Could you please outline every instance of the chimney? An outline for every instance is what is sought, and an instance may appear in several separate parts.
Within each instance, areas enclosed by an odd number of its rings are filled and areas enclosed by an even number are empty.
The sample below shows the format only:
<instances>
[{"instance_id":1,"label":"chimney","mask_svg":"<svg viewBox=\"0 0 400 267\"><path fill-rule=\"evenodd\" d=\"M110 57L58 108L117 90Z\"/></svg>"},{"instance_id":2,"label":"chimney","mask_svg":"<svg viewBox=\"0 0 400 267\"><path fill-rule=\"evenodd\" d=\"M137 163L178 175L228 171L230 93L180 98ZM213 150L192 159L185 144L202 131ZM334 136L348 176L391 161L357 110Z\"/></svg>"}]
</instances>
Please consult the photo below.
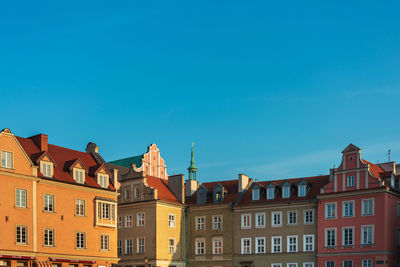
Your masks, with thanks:
<instances>
[{"instance_id":1,"label":"chimney","mask_svg":"<svg viewBox=\"0 0 400 267\"><path fill-rule=\"evenodd\" d=\"M249 181L249 177L248 176L243 174L239 174L238 177L239 175L238 191L240 193L244 191L248 185Z\"/></svg>"},{"instance_id":2,"label":"chimney","mask_svg":"<svg viewBox=\"0 0 400 267\"><path fill-rule=\"evenodd\" d=\"M120 183L118 181L118 169L114 168L116 169L113 169L113 184L116 190L119 190L120 186Z\"/></svg>"},{"instance_id":3,"label":"chimney","mask_svg":"<svg viewBox=\"0 0 400 267\"><path fill-rule=\"evenodd\" d=\"M168 186L169 188L172 192L178 199L181 203L184 203L185 201L184 196L184 175L182 174L180 174L178 175L169 176L168 179Z\"/></svg>"},{"instance_id":4,"label":"chimney","mask_svg":"<svg viewBox=\"0 0 400 267\"><path fill-rule=\"evenodd\" d=\"M99 149L99 148L95 143L91 142L90 141L87 145L86 150L87 153L96 154L98 153Z\"/></svg>"},{"instance_id":5,"label":"chimney","mask_svg":"<svg viewBox=\"0 0 400 267\"><path fill-rule=\"evenodd\" d=\"M195 193L199 186L199 182L195 180L191 179L187 180L186 179L185 188L185 197L190 197Z\"/></svg>"},{"instance_id":6,"label":"chimney","mask_svg":"<svg viewBox=\"0 0 400 267\"><path fill-rule=\"evenodd\" d=\"M39 147L40 151L47 151L48 149L48 135L44 134L39 134L28 138L30 139Z\"/></svg>"}]
</instances>

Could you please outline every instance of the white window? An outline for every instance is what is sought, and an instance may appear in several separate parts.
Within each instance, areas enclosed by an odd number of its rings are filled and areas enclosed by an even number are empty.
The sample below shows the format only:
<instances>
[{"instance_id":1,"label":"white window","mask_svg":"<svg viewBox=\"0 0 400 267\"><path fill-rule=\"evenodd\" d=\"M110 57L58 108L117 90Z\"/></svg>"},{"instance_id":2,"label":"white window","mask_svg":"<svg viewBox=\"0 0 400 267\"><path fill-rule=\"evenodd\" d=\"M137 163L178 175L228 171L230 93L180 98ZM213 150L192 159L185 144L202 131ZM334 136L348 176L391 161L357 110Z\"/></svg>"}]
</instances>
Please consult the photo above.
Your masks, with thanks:
<instances>
[{"instance_id":1,"label":"white window","mask_svg":"<svg viewBox=\"0 0 400 267\"><path fill-rule=\"evenodd\" d=\"M132 254L133 252L133 241L131 240L125 240L125 254Z\"/></svg>"},{"instance_id":2,"label":"white window","mask_svg":"<svg viewBox=\"0 0 400 267\"><path fill-rule=\"evenodd\" d=\"M373 225L369 225L365 226L361 226L361 244L364 245L372 245L374 241L373 234L374 228L373 230Z\"/></svg>"},{"instance_id":3,"label":"white window","mask_svg":"<svg viewBox=\"0 0 400 267\"><path fill-rule=\"evenodd\" d=\"M121 255L122 253L122 242L123 241L119 240L117 242L117 251L118 255Z\"/></svg>"},{"instance_id":4,"label":"white window","mask_svg":"<svg viewBox=\"0 0 400 267\"><path fill-rule=\"evenodd\" d=\"M135 187L135 198L139 199L140 197L140 188L139 187Z\"/></svg>"},{"instance_id":5,"label":"white window","mask_svg":"<svg viewBox=\"0 0 400 267\"><path fill-rule=\"evenodd\" d=\"M355 182L354 184L355 179L354 181L354 176L348 176L347 179L347 187L354 187L354 186Z\"/></svg>"},{"instance_id":6,"label":"white window","mask_svg":"<svg viewBox=\"0 0 400 267\"><path fill-rule=\"evenodd\" d=\"M168 215L169 221L169 227L174 228L175 226L175 214L170 214Z\"/></svg>"},{"instance_id":7,"label":"white window","mask_svg":"<svg viewBox=\"0 0 400 267\"><path fill-rule=\"evenodd\" d=\"M280 263L273 263L272 262L271 267L282 267L282 264Z\"/></svg>"},{"instance_id":8,"label":"white window","mask_svg":"<svg viewBox=\"0 0 400 267\"><path fill-rule=\"evenodd\" d=\"M196 230L204 230L205 228L205 217L203 216L199 217L197 217L195 218L196 222Z\"/></svg>"},{"instance_id":9,"label":"white window","mask_svg":"<svg viewBox=\"0 0 400 267\"><path fill-rule=\"evenodd\" d=\"M252 199L253 201L258 200L259 200L260 194L260 190L258 189L253 189L252 192Z\"/></svg>"},{"instance_id":10,"label":"white window","mask_svg":"<svg viewBox=\"0 0 400 267\"><path fill-rule=\"evenodd\" d=\"M296 267L299 265L296 263L287 263L287 267Z\"/></svg>"},{"instance_id":11,"label":"white window","mask_svg":"<svg viewBox=\"0 0 400 267\"><path fill-rule=\"evenodd\" d=\"M282 212L280 211L275 211L277 212L272 212L271 215L271 223L272 227L277 227L282 226Z\"/></svg>"},{"instance_id":12,"label":"white window","mask_svg":"<svg viewBox=\"0 0 400 267\"><path fill-rule=\"evenodd\" d=\"M289 198L290 196L290 186L284 186L282 189L282 198Z\"/></svg>"},{"instance_id":13,"label":"white window","mask_svg":"<svg viewBox=\"0 0 400 267\"><path fill-rule=\"evenodd\" d=\"M258 228L265 228L266 224L265 225L265 220L266 214L264 213L256 213L255 216L255 227Z\"/></svg>"},{"instance_id":14,"label":"white window","mask_svg":"<svg viewBox=\"0 0 400 267\"><path fill-rule=\"evenodd\" d=\"M300 185L302 186L298 186L298 197L305 197L306 195L306 185Z\"/></svg>"},{"instance_id":15,"label":"white window","mask_svg":"<svg viewBox=\"0 0 400 267\"><path fill-rule=\"evenodd\" d=\"M314 267L314 262L304 262L303 265L303 267Z\"/></svg>"},{"instance_id":16,"label":"white window","mask_svg":"<svg viewBox=\"0 0 400 267\"><path fill-rule=\"evenodd\" d=\"M275 189L273 188L268 188L267 191L267 199L274 199L275 195Z\"/></svg>"},{"instance_id":17,"label":"white window","mask_svg":"<svg viewBox=\"0 0 400 267\"><path fill-rule=\"evenodd\" d=\"M103 234L101 234L100 237L100 250L107 251L109 250L109 235Z\"/></svg>"},{"instance_id":18,"label":"white window","mask_svg":"<svg viewBox=\"0 0 400 267\"><path fill-rule=\"evenodd\" d=\"M325 206L325 218L327 219L336 218L336 203L326 203Z\"/></svg>"},{"instance_id":19,"label":"white window","mask_svg":"<svg viewBox=\"0 0 400 267\"><path fill-rule=\"evenodd\" d=\"M130 198L130 192L131 192L130 188L126 188L124 191L125 200L129 200Z\"/></svg>"},{"instance_id":20,"label":"white window","mask_svg":"<svg viewBox=\"0 0 400 267\"><path fill-rule=\"evenodd\" d=\"M266 252L265 247L265 237L256 237L255 240L255 253L257 254L261 254Z\"/></svg>"},{"instance_id":21,"label":"white window","mask_svg":"<svg viewBox=\"0 0 400 267\"><path fill-rule=\"evenodd\" d=\"M280 236L272 236L271 239L271 253L281 253L282 251L282 237Z\"/></svg>"},{"instance_id":22,"label":"white window","mask_svg":"<svg viewBox=\"0 0 400 267\"><path fill-rule=\"evenodd\" d=\"M54 212L54 196L52 195L45 194L44 197L44 211L49 212Z\"/></svg>"},{"instance_id":23,"label":"white window","mask_svg":"<svg viewBox=\"0 0 400 267\"><path fill-rule=\"evenodd\" d=\"M242 214L241 217L241 228L244 229L250 229L251 227L251 214Z\"/></svg>"},{"instance_id":24,"label":"white window","mask_svg":"<svg viewBox=\"0 0 400 267\"><path fill-rule=\"evenodd\" d=\"M143 254L145 251L145 239L143 238L137 238L137 253L139 254Z\"/></svg>"},{"instance_id":25,"label":"white window","mask_svg":"<svg viewBox=\"0 0 400 267\"><path fill-rule=\"evenodd\" d=\"M98 219L114 220L115 218L115 216L116 204L107 203L103 202L98 202L98 208L97 206L98 214Z\"/></svg>"},{"instance_id":26,"label":"white window","mask_svg":"<svg viewBox=\"0 0 400 267\"><path fill-rule=\"evenodd\" d=\"M125 218L125 227L133 227L133 216L131 215L126 215Z\"/></svg>"},{"instance_id":27,"label":"white window","mask_svg":"<svg viewBox=\"0 0 400 267\"><path fill-rule=\"evenodd\" d=\"M372 215L374 214L374 199L363 199L362 202L362 214L363 216Z\"/></svg>"},{"instance_id":28,"label":"white window","mask_svg":"<svg viewBox=\"0 0 400 267\"><path fill-rule=\"evenodd\" d=\"M196 255L204 255L205 253L205 241L202 237L202 239L196 239L195 242Z\"/></svg>"},{"instance_id":29,"label":"white window","mask_svg":"<svg viewBox=\"0 0 400 267\"><path fill-rule=\"evenodd\" d=\"M216 216L212 216L213 226L213 230L220 230L222 229L223 219L222 215L214 215Z\"/></svg>"},{"instance_id":30,"label":"white window","mask_svg":"<svg viewBox=\"0 0 400 267\"><path fill-rule=\"evenodd\" d=\"M314 210L310 209L312 210L304 210L303 216L304 220L304 224L313 224L314 222Z\"/></svg>"},{"instance_id":31,"label":"white window","mask_svg":"<svg viewBox=\"0 0 400 267\"><path fill-rule=\"evenodd\" d=\"M137 216L137 226L144 226L145 224L145 214L143 213L138 213Z\"/></svg>"},{"instance_id":32,"label":"white window","mask_svg":"<svg viewBox=\"0 0 400 267\"><path fill-rule=\"evenodd\" d=\"M344 260L343 263L343 267L353 267L353 261L349 260Z\"/></svg>"},{"instance_id":33,"label":"white window","mask_svg":"<svg viewBox=\"0 0 400 267\"><path fill-rule=\"evenodd\" d=\"M1 151L1 167L11 169L13 168L13 153L11 152Z\"/></svg>"},{"instance_id":34,"label":"white window","mask_svg":"<svg viewBox=\"0 0 400 267\"><path fill-rule=\"evenodd\" d=\"M288 218L288 223L286 224L291 225L297 225L297 211L288 211L288 216L287 220Z\"/></svg>"},{"instance_id":35,"label":"white window","mask_svg":"<svg viewBox=\"0 0 400 267\"><path fill-rule=\"evenodd\" d=\"M312 251L314 251L314 235L303 235L303 251L307 252Z\"/></svg>"},{"instance_id":36,"label":"white window","mask_svg":"<svg viewBox=\"0 0 400 267\"><path fill-rule=\"evenodd\" d=\"M213 249L213 253L214 255L218 255L223 254L223 239L220 237L216 238L213 238L212 243Z\"/></svg>"},{"instance_id":37,"label":"white window","mask_svg":"<svg viewBox=\"0 0 400 267\"><path fill-rule=\"evenodd\" d=\"M102 174L98 174L99 185L103 188L108 188L108 182L109 178L108 175Z\"/></svg>"},{"instance_id":38,"label":"white window","mask_svg":"<svg viewBox=\"0 0 400 267\"><path fill-rule=\"evenodd\" d=\"M251 238L241 238L241 254L251 254Z\"/></svg>"},{"instance_id":39,"label":"white window","mask_svg":"<svg viewBox=\"0 0 400 267\"><path fill-rule=\"evenodd\" d=\"M76 235L76 248L79 249L85 249L86 247L86 233L82 232L77 232Z\"/></svg>"},{"instance_id":40,"label":"white window","mask_svg":"<svg viewBox=\"0 0 400 267\"><path fill-rule=\"evenodd\" d=\"M330 228L332 229L325 229L325 247L332 247L336 246L336 229L334 228Z\"/></svg>"},{"instance_id":41,"label":"white window","mask_svg":"<svg viewBox=\"0 0 400 267\"><path fill-rule=\"evenodd\" d=\"M326 261L325 263L325 267L335 267L335 262L333 261Z\"/></svg>"},{"instance_id":42,"label":"white window","mask_svg":"<svg viewBox=\"0 0 400 267\"><path fill-rule=\"evenodd\" d=\"M75 202L75 215L78 216L85 216L85 200L81 199L76 199Z\"/></svg>"},{"instance_id":43,"label":"white window","mask_svg":"<svg viewBox=\"0 0 400 267\"><path fill-rule=\"evenodd\" d=\"M41 173L42 173L44 177L52 177L53 175L53 165L51 163L47 162L41 162Z\"/></svg>"},{"instance_id":44,"label":"white window","mask_svg":"<svg viewBox=\"0 0 400 267\"><path fill-rule=\"evenodd\" d=\"M44 246L54 246L54 238L55 240L54 233L54 229L44 229Z\"/></svg>"},{"instance_id":45,"label":"white window","mask_svg":"<svg viewBox=\"0 0 400 267\"><path fill-rule=\"evenodd\" d=\"M352 246L354 243L354 232L353 227L343 227L342 238L342 245L345 246Z\"/></svg>"},{"instance_id":46,"label":"white window","mask_svg":"<svg viewBox=\"0 0 400 267\"><path fill-rule=\"evenodd\" d=\"M342 201L343 209L343 217L353 217L354 215L354 201L344 201L343 203Z\"/></svg>"},{"instance_id":47,"label":"white window","mask_svg":"<svg viewBox=\"0 0 400 267\"><path fill-rule=\"evenodd\" d=\"M27 190L17 188L16 191L16 198L15 203L16 207L20 207L25 208L27 207Z\"/></svg>"},{"instance_id":48,"label":"white window","mask_svg":"<svg viewBox=\"0 0 400 267\"><path fill-rule=\"evenodd\" d=\"M19 244L27 244L28 242L28 230L27 226L23 226L19 225L17 226L16 227L16 243Z\"/></svg>"},{"instance_id":49,"label":"white window","mask_svg":"<svg viewBox=\"0 0 400 267\"><path fill-rule=\"evenodd\" d=\"M81 169L78 169L74 168L74 172L73 177L74 175L74 181L75 179L76 183L84 184L85 180L85 171Z\"/></svg>"},{"instance_id":50,"label":"white window","mask_svg":"<svg viewBox=\"0 0 400 267\"><path fill-rule=\"evenodd\" d=\"M169 240L169 254L174 254L175 252L175 239L171 238Z\"/></svg>"},{"instance_id":51,"label":"white window","mask_svg":"<svg viewBox=\"0 0 400 267\"><path fill-rule=\"evenodd\" d=\"M297 235L292 235L294 236L287 236L287 252L297 252L298 250L298 239Z\"/></svg>"},{"instance_id":52,"label":"white window","mask_svg":"<svg viewBox=\"0 0 400 267\"><path fill-rule=\"evenodd\" d=\"M362 267L372 267L372 260L370 259L363 259L362 262Z\"/></svg>"}]
</instances>

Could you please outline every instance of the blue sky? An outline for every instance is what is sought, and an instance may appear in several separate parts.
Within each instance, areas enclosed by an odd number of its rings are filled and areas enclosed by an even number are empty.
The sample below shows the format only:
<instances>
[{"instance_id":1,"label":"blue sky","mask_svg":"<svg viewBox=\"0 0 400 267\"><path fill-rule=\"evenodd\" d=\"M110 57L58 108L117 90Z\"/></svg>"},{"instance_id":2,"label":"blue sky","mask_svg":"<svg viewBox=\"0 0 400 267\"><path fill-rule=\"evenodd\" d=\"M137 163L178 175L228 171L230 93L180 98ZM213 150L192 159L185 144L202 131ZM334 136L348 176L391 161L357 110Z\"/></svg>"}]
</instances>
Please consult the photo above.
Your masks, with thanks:
<instances>
[{"instance_id":1,"label":"blue sky","mask_svg":"<svg viewBox=\"0 0 400 267\"><path fill-rule=\"evenodd\" d=\"M328 173L329 168L340 163L340 152L351 142L362 148L364 157L373 162L386 160L386 150L392 149L392 159L400 161L399 114L400 80L400 21L398 17L400 6L398 1L341 1L330 2L312 1L27 1L9 1L0 4L0 99L3 114L0 118L0 128L9 128L17 135L26 137L42 132L48 134L50 143L82 150L90 140L97 143L104 158L108 161L143 153L149 144L155 142L161 150L170 174L185 173L189 164L191 142L195 143L199 181L235 179L238 173L244 173L261 180L286 177L298 177Z\"/></svg>"}]
</instances>

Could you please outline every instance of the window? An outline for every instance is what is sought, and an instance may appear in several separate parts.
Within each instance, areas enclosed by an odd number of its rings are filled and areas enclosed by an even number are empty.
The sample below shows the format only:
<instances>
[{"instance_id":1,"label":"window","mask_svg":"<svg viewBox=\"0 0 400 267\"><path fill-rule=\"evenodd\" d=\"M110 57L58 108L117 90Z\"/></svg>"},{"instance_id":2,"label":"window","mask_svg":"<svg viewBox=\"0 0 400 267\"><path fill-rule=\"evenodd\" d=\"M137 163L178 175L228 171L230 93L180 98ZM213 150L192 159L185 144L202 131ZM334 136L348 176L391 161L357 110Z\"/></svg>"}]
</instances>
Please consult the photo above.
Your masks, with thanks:
<instances>
[{"instance_id":1,"label":"window","mask_svg":"<svg viewBox=\"0 0 400 267\"><path fill-rule=\"evenodd\" d=\"M125 200L129 200L130 198L130 191L131 193L130 188L126 188L124 192Z\"/></svg>"},{"instance_id":2,"label":"window","mask_svg":"<svg viewBox=\"0 0 400 267\"><path fill-rule=\"evenodd\" d=\"M103 202L98 202L98 218L101 219L114 220L115 218L115 212L116 206L117 205Z\"/></svg>"},{"instance_id":3,"label":"window","mask_svg":"<svg viewBox=\"0 0 400 267\"><path fill-rule=\"evenodd\" d=\"M281 222L282 212L280 211L276 211L278 212L272 212L271 215L271 223L272 227L277 227L282 226L282 220Z\"/></svg>"},{"instance_id":4,"label":"window","mask_svg":"<svg viewBox=\"0 0 400 267\"><path fill-rule=\"evenodd\" d=\"M53 175L52 171L53 165L51 163L47 162L41 162L41 173L42 173L44 177L52 177Z\"/></svg>"},{"instance_id":5,"label":"window","mask_svg":"<svg viewBox=\"0 0 400 267\"><path fill-rule=\"evenodd\" d=\"M296 263L287 263L287 267L296 267L299 265Z\"/></svg>"},{"instance_id":6,"label":"window","mask_svg":"<svg viewBox=\"0 0 400 267\"><path fill-rule=\"evenodd\" d=\"M222 192L216 192L215 195L215 200L218 202L222 201Z\"/></svg>"},{"instance_id":7,"label":"window","mask_svg":"<svg viewBox=\"0 0 400 267\"><path fill-rule=\"evenodd\" d=\"M16 243L19 244L27 244L28 230L27 226L22 226L18 225L20 226L16 226Z\"/></svg>"},{"instance_id":8,"label":"window","mask_svg":"<svg viewBox=\"0 0 400 267\"><path fill-rule=\"evenodd\" d=\"M296 252L298 251L297 246L297 237L296 235L294 236L287 236L287 252Z\"/></svg>"},{"instance_id":9,"label":"window","mask_svg":"<svg viewBox=\"0 0 400 267\"><path fill-rule=\"evenodd\" d=\"M145 214L143 213L138 213L137 216L137 226L144 226L145 224Z\"/></svg>"},{"instance_id":10,"label":"window","mask_svg":"<svg viewBox=\"0 0 400 267\"><path fill-rule=\"evenodd\" d=\"M205 217L203 216L201 217L196 217L196 230L204 230L205 228Z\"/></svg>"},{"instance_id":11,"label":"window","mask_svg":"<svg viewBox=\"0 0 400 267\"><path fill-rule=\"evenodd\" d=\"M328 247L332 247L336 246L336 229L325 229L325 246Z\"/></svg>"},{"instance_id":12,"label":"window","mask_svg":"<svg viewBox=\"0 0 400 267\"><path fill-rule=\"evenodd\" d=\"M169 214L168 217L168 223L169 227L174 228L175 226L175 214Z\"/></svg>"},{"instance_id":13,"label":"window","mask_svg":"<svg viewBox=\"0 0 400 267\"><path fill-rule=\"evenodd\" d=\"M272 237L271 238L271 253L281 253L282 251L282 237L280 236L274 236Z\"/></svg>"},{"instance_id":14,"label":"window","mask_svg":"<svg viewBox=\"0 0 400 267\"><path fill-rule=\"evenodd\" d=\"M261 254L266 252L265 249L265 237L256 237L255 240L255 253L257 254Z\"/></svg>"},{"instance_id":15,"label":"window","mask_svg":"<svg viewBox=\"0 0 400 267\"><path fill-rule=\"evenodd\" d=\"M16 192L16 198L15 203L16 207L20 207L25 208L27 207L27 191L23 189L18 189L17 187Z\"/></svg>"},{"instance_id":16,"label":"window","mask_svg":"<svg viewBox=\"0 0 400 267\"><path fill-rule=\"evenodd\" d=\"M80 199L76 199L75 202L75 215L78 216L85 216L85 200Z\"/></svg>"},{"instance_id":17,"label":"window","mask_svg":"<svg viewBox=\"0 0 400 267\"><path fill-rule=\"evenodd\" d=\"M329 203L325 204L325 218L327 219L336 218L336 203Z\"/></svg>"},{"instance_id":18,"label":"window","mask_svg":"<svg viewBox=\"0 0 400 267\"><path fill-rule=\"evenodd\" d=\"M196 255L204 255L205 253L205 240L203 239L196 239L195 243Z\"/></svg>"},{"instance_id":19,"label":"window","mask_svg":"<svg viewBox=\"0 0 400 267\"><path fill-rule=\"evenodd\" d=\"M353 267L353 261L349 260L345 260L344 262L343 260L343 267Z\"/></svg>"},{"instance_id":20,"label":"window","mask_svg":"<svg viewBox=\"0 0 400 267\"><path fill-rule=\"evenodd\" d=\"M400 202L397 202L397 216L400 217Z\"/></svg>"},{"instance_id":21,"label":"window","mask_svg":"<svg viewBox=\"0 0 400 267\"><path fill-rule=\"evenodd\" d=\"M135 187L135 198L138 198L136 199L140 198L140 188L139 187Z\"/></svg>"},{"instance_id":22,"label":"window","mask_svg":"<svg viewBox=\"0 0 400 267\"><path fill-rule=\"evenodd\" d=\"M255 216L255 227L258 228L265 228L266 224L265 226L265 218L266 214L264 213L256 213Z\"/></svg>"},{"instance_id":23,"label":"window","mask_svg":"<svg viewBox=\"0 0 400 267\"><path fill-rule=\"evenodd\" d=\"M267 191L267 199L274 199L275 193L275 189L273 188L268 188Z\"/></svg>"},{"instance_id":24,"label":"window","mask_svg":"<svg viewBox=\"0 0 400 267\"><path fill-rule=\"evenodd\" d=\"M305 197L306 195L306 185L302 185L298 187L298 197Z\"/></svg>"},{"instance_id":25,"label":"window","mask_svg":"<svg viewBox=\"0 0 400 267\"><path fill-rule=\"evenodd\" d=\"M289 198L290 196L290 188L289 186L285 186L284 188L283 186L282 194L282 198Z\"/></svg>"},{"instance_id":26,"label":"window","mask_svg":"<svg viewBox=\"0 0 400 267\"><path fill-rule=\"evenodd\" d=\"M335 262L333 261L326 261L325 263L325 267L335 267Z\"/></svg>"},{"instance_id":27,"label":"window","mask_svg":"<svg viewBox=\"0 0 400 267\"><path fill-rule=\"evenodd\" d=\"M85 171L80 169L74 169L74 179L77 183L84 184L85 180Z\"/></svg>"},{"instance_id":28,"label":"window","mask_svg":"<svg viewBox=\"0 0 400 267\"><path fill-rule=\"evenodd\" d=\"M132 254L133 252L133 241L131 240L125 240L125 254Z\"/></svg>"},{"instance_id":29,"label":"window","mask_svg":"<svg viewBox=\"0 0 400 267\"><path fill-rule=\"evenodd\" d=\"M221 230L222 228L222 217L221 215L217 215L212 217L213 223L213 230Z\"/></svg>"},{"instance_id":30,"label":"window","mask_svg":"<svg viewBox=\"0 0 400 267\"><path fill-rule=\"evenodd\" d=\"M251 214L242 214L241 217L241 228L244 229L250 229L251 227Z\"/></svg>"},{"instance_id":31,"label":"window","mask_svg":"<svg viewBox=\"0 0 400 267\"><path fill-rule=\"evenodd\" d=\"M137 253L139 254L143 254L145 250L145 239L143 238L137 238Z\"/></svg>"},{"instance_id":32,"label":"window","mask_svg":"<svg viewBox=\"0 0 400 267\"><path fill-rule=\"evenodd\" d=\"M362 262L362 267L372 267L372 260L370 259L363 259Z\"/></svg>"},{"instance_id":33,"label":"window","mask_svg":"<svg viewBox=\"0 0 400 267\"><path fill-rule=\"evenodd\" d=\"M105 234L101 234L100 237L100 250L107 251L109 250L109 236Z\"/></svg>"},{"instance_id":34,"label":"window","mask_svg":"<svg viewBox=\"0 0 400 267\"><path fill-rule=\"evenodd\" d=\"M348 176L347 179L347 187L354 187L354 183L355 185L354 180L354 176Z\"/></svg>"},{"instance_id":35,"label":"window","mask_svg":"<svg viewBox=\"0 0 400 267\"><path fill-rule=\"evenodd\" d=\"M314 235L303 235L303 251L307 252L312 251L314 251Z\"/></svg>"},{"instance_id":36,"label":"window","mask_svg":"<svg viewBox=\"0 0 400 267\"><path fill-rule=\"evenodd\" d=\"M54 212L54 196L52 195L45 194L44 197L44 211L49 212Z\"/></svg>"},{"instance_id":37,"label":"window","mask_svg":"<svg viewBox=\"0 0 400 267\"><path fill-rule=\"evenodd\" d=\"M77 232L76 235L76 248L79 249L85 249L86 247L86 234L83 232Z\"/></svg>"},{"instance_id":38,"label":"window","mask_svg":"<svg viewBox=\"0 0 400 267\"><path fill-rule=\"evenodd\" d=\"M288 211L288 225L297 225L297 211Z\"/></svg>"},{"instance_id":39,"label":"window","mask_svg":"<svg viewBox=\"0 0 400 267\"><path fill-rule=\"evenodd\" d=\"M44 246L54 246L54 229L44 229Z\"/></svg>"},{"instance_id":40,"label":"window","mask_svg":"<svg viewBox=\"0 0 400 267\"><path fill-rule=\"evenodd\" d=\"M103 188L108 188L108 175L100 174L98 174L99 185Z\"/></svg>"},{"instance_id":41,"label":"window","mask_svg":"<svg viewBox=\"0 0 400 267\"><path fill-rule=\"evenodd\" d=\"M400 228L398 229L397 230L397 246L400 247Z\"/></svg>"},{"instance_id":42,"label":"window","mask_svg":"<svg viewBox=\"0 0 400 267\"><path fill-rule=\"evenodd\" d=\"M343 204L343 217L353 217L354 215L354 201L344 201Z\"/></svg>"},{"instance_id":43,"label":"window","mask_svg":"<svg viewBox=\"0 0 400 267\"><path fill-rule=\"evenodd\" d=\"M304 214L303 212L304 218L303 216L304 220L304 224L313 224L314 222L314 210L304 210Z\"/></svg>"},{"instance_id":44,"label":"window","mask_svg":"<svg viewBox=\"0 0 400 267\"><path fill-rule=\"evenodd\" d=\"M365 216L369 215L373 215L374 211L374 199L363 199L362 202L362 215Z\"/></svg>"},{"instance_id":45,"label":"window","mask_svg":"<svg viewBox=\"0 0 400 267\"><path fill-rule=\"evenodd\" d=\"M251 238L241 238L241 254L251 254Z\"/></svg>"},{"instance_id":46,"label":"window","mask_svg":"<svg viewBox=\"0 0 400 267\"><path fill-rule=\"evenodd\" d=\"M252 192L252 200L254 201L259 200L260 194L260 190L258 189L253 189Z\"/></svg>"},{"instance_id":47,"label":"window","mask_svg":"<svg viewBox=\"0 0 400 267\"><path fill-rule=\"evenodd\" d=\"M125 218L125 227L132 227L133 225L133 216L131 215L126 215Z\"/></svg>"},{"instance_id":48,"label":"window","mask_svg":"<svg viewBox=\"0 0 400 267\"><path fill-rule=\"evenodd\" d=\"M354 232L352 227L344 227L343 229L342 238L342 242L343 246L352 246L353 244L353 238L354 240L353 234Z\"/></svg>"},{"instance_id":49,"label":"window","mask_svg":"<svg viewBox=\"0 0 400 267\"><path fill-rule=\"evenodd\" d=\"M280 263L273 263L272 262L271 267L282 267L282 264Z\"/></svg>"},{"instance_id":50,"label":"window","mask_svg":"<svg viewBox=\"0 0 400 267\"><path fill-rule=\"evenodd\" d=\"M169 254L174 254L175 252L175 239L171 238L170 238L168 242L169 244Z\"/></svg>"},{"instance_id":51,"label":"window","mask_svg":"<svg viewBox=\"0 0 400 267\"><path fill-rule=\"evenodd\" d=\"M123 220L122 221L122 216L118 216L118 225L117 223L118 228L122 228Z\"/></svg>"},{"instance_id":52,"label":"window","mask_svg":"<svg viewBox=\"0 0 400 267\"><path fill-rule=\"evenodd\" d=\"M367 225L369 226L361 226L361 244L364 245L372 245L374 241L373 238L373 226L371 225Z\"/></svg>"},{"instance_id":53,"label":"window","mask_svg":"<svg viewBox=\"0 0 400 267\"><path fill-rule=\"evenodd\" d=\"M223 254L223 239L220 237L216 238L213 238L212 242L213 246L213 253L214 255L218 255Z\"/></svg>"},{"instance_id":54,"label":"window","mask_svg":"<svg viewBox=\"0 0 400 267\"><path fill-rule=\"evenodd\" d=\"M312 262L304 262L303 265L303 267L314 267L314 263Z\"/></svg>"},{"instance_id":55,"label":"window","mask_svg":"<svg viewBox=\"0 0 400 267\"><path fill-rule=\"evenodd\" d=\"M13 167L13 154L11 152L1 151L1 167L2 167L10 169L14 168Z\"/></svg>"},{"instance_id":56,"label":"window","mask_svg":"<svg viewBox=\"0 0 400 267\"><path fill-rule=\"evenodd\" d=\"M117 242L117 251L118 255L121 255L122 253L122 242L123 241L119 240Z\"/></svg>"}]
</instances>

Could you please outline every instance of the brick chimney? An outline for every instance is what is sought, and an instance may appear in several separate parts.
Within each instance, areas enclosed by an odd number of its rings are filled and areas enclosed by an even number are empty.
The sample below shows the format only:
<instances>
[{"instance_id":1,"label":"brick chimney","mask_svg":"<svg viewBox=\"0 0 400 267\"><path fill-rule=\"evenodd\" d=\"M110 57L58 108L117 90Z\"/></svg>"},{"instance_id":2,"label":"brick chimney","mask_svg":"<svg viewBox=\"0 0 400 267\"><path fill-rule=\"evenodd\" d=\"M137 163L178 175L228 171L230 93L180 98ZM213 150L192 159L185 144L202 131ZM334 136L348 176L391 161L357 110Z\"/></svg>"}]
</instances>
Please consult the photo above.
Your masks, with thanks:
<instances>
[{"instance_id":1,"label":"brick chimney","mask_svg":"<svg viewBox=\"0 0 400 267\"><path fill-rule=\"evenodd\" d=\"M247 187L249 183L249 177L247 175L243 174L239 174L238 177L239 175L238 192L240 193L244 191Z\"/></svg>"},{"instance_id":2,"label":"brick chimney","mask_svg":"<svg viewBox=\"0 0 400 267\"><path fill-rule=\"evenodd\" d=\"M173 175L168 177L168 187L181 203L184 203L185 201L184 175L183 174L179 174L177 175Z\"/></svg>"},{"instance_id":3,"label":"brick chimney","mask_svg":"<svg viewBox=\"0 0 400 267\"><path fill-rule=\"evenodd\" d=\"M41 151L47 151L48 149L48 135L44 134L39 134L28 138L30 139L38 146Z\"/></svg>"}]
</instances>

